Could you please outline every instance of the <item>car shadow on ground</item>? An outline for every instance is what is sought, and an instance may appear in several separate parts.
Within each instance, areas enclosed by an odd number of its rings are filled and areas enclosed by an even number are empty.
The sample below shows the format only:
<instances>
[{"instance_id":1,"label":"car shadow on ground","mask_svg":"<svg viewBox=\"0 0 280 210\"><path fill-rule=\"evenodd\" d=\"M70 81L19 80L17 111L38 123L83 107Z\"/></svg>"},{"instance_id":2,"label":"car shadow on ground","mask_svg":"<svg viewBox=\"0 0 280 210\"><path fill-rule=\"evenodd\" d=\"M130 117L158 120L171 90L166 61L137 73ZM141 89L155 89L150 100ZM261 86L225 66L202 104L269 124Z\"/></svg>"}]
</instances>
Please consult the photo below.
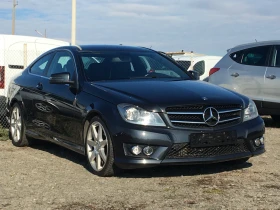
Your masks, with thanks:
<instances>
[{"instance_id":1,"label":"car shadow on ground","mask_svg":"<svg viewBox=\"0 0 280 210\"><path fill-rule=\"evenodd\" d=\"M205 174L214 174L223 172L227 171L231 171L243 169L251 167L253 165L249 162L238 164L234 164L231 162L225 162L221 163L210 164L188 165L164 166L149 168L138 169L128 170L120 170L116 175L117 177L122 178L140 178L163 177L168 177L187 176L191 176ZM35 149L41 150L54 155L61 158L64 158L75 163L83 166L86 170L90 171L85 156L72 151L57 145L50 142L40 141L38 140L35 144L31 146L34 150Z\"/></svg>"},{"instance_id":2,"label":"car shadow on ground","mask_svg":"<svg viewBox=\"0 0 280 210\"><path fill-rule=\"evenodd\" d=\"M189 165L185 165L167 166L162 166L151 168L138 169L130 170L123 171L123 172L117 175L119 178L141 178L162 177L172 177L187 176L204 175L221 173L222 172L238 170L248 168L252 166L252 164L248 162L240 164L234 164L230 162L225 162L221 163L207 164Z\"/></svg>"},{"instance_id":3,"label":"car shadow on ground","mask_svg":"<svg viewBox=\"0 0 280 210\"><path fill-rule=\"evenodd\" d=\"M84 156L80 154L63 147L55 144L51 142L40 140L33 140L32 143L32 145L30 145L31 148L47 152L58 157L66 159L73 162L77 164L83 165L85 168L86 162L85 156Z\"/></svg>"},{"instance_id":4,"label":"car shadow on ground","mask_svg":"<svg viewBox=\"0 0 280 210\"><path fill-rule=\"evenodd\" d=\"M276 122L269 116L261 116L265 123L265 127L272 128L280 128L280 122Z\"/></svg>"}]
</instances>

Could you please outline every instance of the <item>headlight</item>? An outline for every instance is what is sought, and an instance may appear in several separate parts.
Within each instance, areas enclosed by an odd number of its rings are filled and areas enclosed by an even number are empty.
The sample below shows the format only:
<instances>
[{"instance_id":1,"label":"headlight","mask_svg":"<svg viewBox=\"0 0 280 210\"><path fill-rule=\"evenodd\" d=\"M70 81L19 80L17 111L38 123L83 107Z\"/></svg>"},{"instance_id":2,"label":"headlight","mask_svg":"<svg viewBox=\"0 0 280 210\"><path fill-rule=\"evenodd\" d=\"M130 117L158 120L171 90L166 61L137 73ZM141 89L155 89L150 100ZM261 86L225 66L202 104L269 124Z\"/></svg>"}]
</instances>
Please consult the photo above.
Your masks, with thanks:
<instances>
[{"instance_id":1,"label":"headlight","mask_svg":"<svg viewBox=\"0 0 280 210\"><path fill-rule=\"evenodd\" d=\"M125 121L130 123L142 125L159 126L166 126L162 119L159 115L158 113L150 112L143 109L137 106L128 104L120 104L117 106L120 114Z\"/></svg>"},{"instance_id":2,"label":"headlight","mask_svg":"<svg viewBox=\"0 0 280 210\"><path fill-rule=\"evenodd\" d=\"M255 103L251 100L250 99L248 107L244 110L244 119L242 120L246 121L256 118L258 115L257 107L256 107Z\"/></svg>"}]
</instances>

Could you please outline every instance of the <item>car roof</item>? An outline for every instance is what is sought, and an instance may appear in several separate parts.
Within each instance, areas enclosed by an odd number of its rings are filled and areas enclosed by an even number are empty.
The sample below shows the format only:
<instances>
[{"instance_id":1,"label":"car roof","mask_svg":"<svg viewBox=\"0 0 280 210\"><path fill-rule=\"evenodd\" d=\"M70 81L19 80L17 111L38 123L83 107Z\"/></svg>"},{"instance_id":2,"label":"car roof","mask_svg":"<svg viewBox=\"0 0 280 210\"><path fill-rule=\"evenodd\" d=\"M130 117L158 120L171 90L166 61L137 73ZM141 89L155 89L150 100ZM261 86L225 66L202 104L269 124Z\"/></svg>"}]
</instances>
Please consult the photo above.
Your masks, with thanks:
<instances>
[{"instance_id":1,"label":"car roof","mask_svg":"<svg viewBox=\"0 0 280 210\"><path fill-rule=\"evenodd\" d=\"M204 55L202 56L196 56L192 57L188 56L178 56L174 57L176 56L172 57L172 58L177 61L187 61L194 60L192 61L199 60L218 60L222 58L222 56L216 56L208 55Z\"/></svg>"},{"instance_id":2,"label":"car roof","mask_svg":"<svg viewBox=\"0 0 280 210\"><path fill-rule=\"evenodd\" d=\"M148 48L132 46L116 45L79 45L81 46L75 45L71 45L73 46L65 46L57 48L55 49L65 49L81 51L81 52L84 51L131 51L147 51L145 52L154 51Z\"/></svg>"},{"instance_id":3,"label":"car roof","mask_svg":"<svg viewBox=\"0 0 280 210\"><path fill-rule=\"evenodd\" d=\"M249 48L254 47L262 46L267 45L280 45L280 40L271 40L267 41L263 41L259 42L258 41L250 43L249 43L238 45L228 50L228 52L236 51Z\"/></svg>"}]
</instances>

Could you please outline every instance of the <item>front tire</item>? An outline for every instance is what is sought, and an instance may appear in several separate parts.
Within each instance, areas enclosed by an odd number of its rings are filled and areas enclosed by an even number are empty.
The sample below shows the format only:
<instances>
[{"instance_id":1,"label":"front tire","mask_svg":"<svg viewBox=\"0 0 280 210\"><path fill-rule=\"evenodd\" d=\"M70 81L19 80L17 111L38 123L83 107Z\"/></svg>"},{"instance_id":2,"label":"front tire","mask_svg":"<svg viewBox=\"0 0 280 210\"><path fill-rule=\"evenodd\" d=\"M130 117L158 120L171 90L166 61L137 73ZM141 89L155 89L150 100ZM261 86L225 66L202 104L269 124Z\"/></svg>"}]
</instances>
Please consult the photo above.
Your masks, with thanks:
<instances>
[{"instance_id":1,"label":"front tire","mask_svg":"<svg viewBox=\"0 0 280 210\"><path fill-rule=\"evenodd\" d=\"M23 118L22 110L21 106L17 103L16 103L12 106L11 110L10 119L9 136L12 141L13 145L19 147L28 146L29 144L29 142L26 136L25 131L24 119Z\"/></svg>"},{"instance_id":2,"label":"front tire","mask_svg":"<svg viewBox=\"0 0 280 210\"><path fill-rule=\"evenodd\" d=\"M94 117L90 122L87 130L85 143L85 147L88 164L91 172L96 175L104 177L113 176L115 173L114 158L113 147L109 132L104 122L98 117Z\"/></svg>"}]
</instances>

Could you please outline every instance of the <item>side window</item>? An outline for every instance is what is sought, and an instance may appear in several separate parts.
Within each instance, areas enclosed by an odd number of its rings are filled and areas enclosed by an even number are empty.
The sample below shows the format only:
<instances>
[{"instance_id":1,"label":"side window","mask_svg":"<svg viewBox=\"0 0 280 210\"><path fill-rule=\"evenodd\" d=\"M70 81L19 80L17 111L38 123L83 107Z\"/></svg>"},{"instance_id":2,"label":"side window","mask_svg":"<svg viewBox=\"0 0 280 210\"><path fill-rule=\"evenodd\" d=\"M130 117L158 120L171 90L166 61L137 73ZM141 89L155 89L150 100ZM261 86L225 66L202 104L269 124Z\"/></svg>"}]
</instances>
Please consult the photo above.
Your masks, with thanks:
<instances>
[{"instance_id":1,"label":"side window","mask_svg":"<svg viewBox=\"0 0 280 210\"><path fill-rule=\"evenodd\" d=\"M204 74L205 72L205 61L201 61L197 62L193 67L193 70L199 73L200 76Z\"/></svg>"},{"instance_id":2,"label":"side window","mask_svg":"<svg viewBox=\"0 0 280 210\"><path fill-rule=\"evenodd\" d=\"M30 73L38 75L43 75L53 55L54 54L49 54L45 56L38 60L30 69Z\"/></svg>"},{"instance_id":3,"label":"side window","mask_svg":"<svg viewBox=\"0 0 280 210\"><path fill-rule=\"evenodd\" d=\"M57 73L68 72L70 73L70 78L72 78L75 68L73 58L71 54L69 52L65 51L61 51L56 53L53 59L47 74L48 78L49 77L53 74Z\"/></svg>"},{"instance_id":4,"label":"side window","mask_svg":"<svg viewBox=\"0 0 280 210\"><path fill-rule=\"evenodd\" d=\"M278 45L274 47L273 52L271 63L271 66L274 67L280 67L280 45Z\"/></svg>"},{"instance_id":5,"label":"side window","mask_svg":"<svg viewBox=\"0 0 280 210\"><path fill-rule=\"evenodd\" d=\"M244 51L244 54L241 60L241 63L246 65L261 66L266 66L266 61L268 57L270 46L260 46L262 47L258 47L250 48Z\"/></svg>"}]
</instances>

